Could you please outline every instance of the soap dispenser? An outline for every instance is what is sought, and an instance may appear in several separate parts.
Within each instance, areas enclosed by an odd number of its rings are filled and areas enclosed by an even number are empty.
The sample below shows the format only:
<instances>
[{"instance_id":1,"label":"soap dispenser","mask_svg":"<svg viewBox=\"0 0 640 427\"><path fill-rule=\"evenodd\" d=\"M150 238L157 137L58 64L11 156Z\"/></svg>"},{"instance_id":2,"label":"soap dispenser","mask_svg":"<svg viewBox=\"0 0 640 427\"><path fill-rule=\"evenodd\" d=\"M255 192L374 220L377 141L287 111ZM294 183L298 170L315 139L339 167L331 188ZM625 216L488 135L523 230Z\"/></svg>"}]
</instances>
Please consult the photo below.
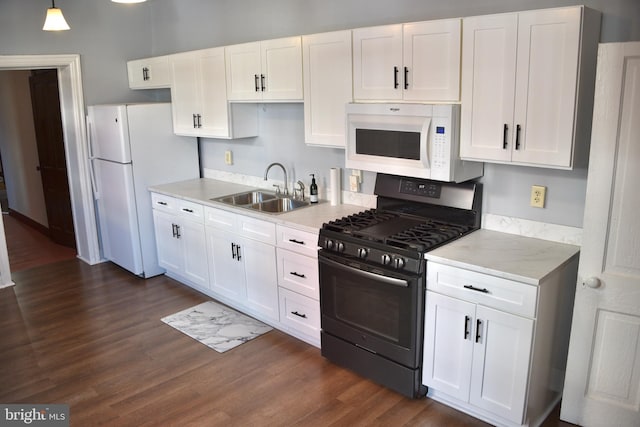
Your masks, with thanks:
<instances>
[{"instance_id":1,"label":"soap dispenser","mask_svg":"<svg viewBox=\"0 0 640 427\"><path fill-rule=\"evenodd\" d=\"M313 203L318 203L318 188L316 183L314 174L310 174L312 177L310 188L310 202Z\"/></svg>"}]
</instances>

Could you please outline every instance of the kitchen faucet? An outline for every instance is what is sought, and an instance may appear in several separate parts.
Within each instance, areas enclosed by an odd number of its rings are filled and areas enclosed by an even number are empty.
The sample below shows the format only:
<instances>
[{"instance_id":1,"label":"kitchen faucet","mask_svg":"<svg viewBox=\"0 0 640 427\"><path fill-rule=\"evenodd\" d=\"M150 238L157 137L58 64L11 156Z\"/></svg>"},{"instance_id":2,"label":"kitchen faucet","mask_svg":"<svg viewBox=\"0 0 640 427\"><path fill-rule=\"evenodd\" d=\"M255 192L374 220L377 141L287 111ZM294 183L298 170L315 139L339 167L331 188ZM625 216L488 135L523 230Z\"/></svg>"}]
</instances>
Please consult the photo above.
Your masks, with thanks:
<instances>
[{"instance_id":1,"label":"kitchen faucet","mask_svg":"<svg viewBox=\"0 0 640 427\"><path fill-rule=\"evenodd\" d=\"M289 195L288 191L287 176L287 172L285 168L281 163L276 162L272 163L266 168L264 176L264 178L265 182L268 178L268 173L272 166L278 166L283 170L284 176L284 195L287 196ZM278 188L278 193L279 191L279 186Z\"/></svg>"}]
</instances>

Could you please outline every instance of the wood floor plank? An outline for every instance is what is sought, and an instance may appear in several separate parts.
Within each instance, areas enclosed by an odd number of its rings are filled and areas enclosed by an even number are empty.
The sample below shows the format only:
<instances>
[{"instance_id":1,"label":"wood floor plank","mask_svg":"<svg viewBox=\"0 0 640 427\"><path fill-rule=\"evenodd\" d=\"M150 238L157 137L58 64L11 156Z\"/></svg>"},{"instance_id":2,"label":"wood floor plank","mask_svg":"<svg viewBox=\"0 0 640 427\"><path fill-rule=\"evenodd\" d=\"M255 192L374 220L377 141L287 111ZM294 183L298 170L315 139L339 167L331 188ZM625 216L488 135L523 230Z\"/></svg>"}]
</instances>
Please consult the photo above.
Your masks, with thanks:
<instances>
[{"instance_id":1,"label":"wood floor plank","mask_svg":"<svg viewBox=\"0 0 640 427\"><path fill-rule=\"evenodd\" d=\"M27 269L14 273L17 286L0 290L0 327L3 332L0 349L0 403L66 403L70 405L71 426L265 426L487 426L483 422L429 399L408 399L327 361L318 349L276 330L270 332L225 353L218 353L163 323L161 318L205 301L209 298L165 276L143 280L110 263L91 266L74 258ZM544 427L570 426L560 421L557 411L545 422Z\"/></svg>"}]
</instances>

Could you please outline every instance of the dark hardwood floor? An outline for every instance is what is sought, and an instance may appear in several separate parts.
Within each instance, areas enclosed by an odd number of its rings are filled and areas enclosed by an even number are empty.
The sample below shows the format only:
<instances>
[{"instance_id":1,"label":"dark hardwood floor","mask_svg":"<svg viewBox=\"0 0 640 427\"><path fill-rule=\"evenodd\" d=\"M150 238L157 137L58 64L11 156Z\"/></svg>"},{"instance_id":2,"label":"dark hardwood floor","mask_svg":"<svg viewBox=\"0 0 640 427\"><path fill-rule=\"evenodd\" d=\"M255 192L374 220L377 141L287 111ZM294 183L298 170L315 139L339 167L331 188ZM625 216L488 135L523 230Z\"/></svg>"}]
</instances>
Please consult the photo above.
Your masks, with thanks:
<instances>
[{"instance_id":1,"label":"dark hardwood floor","mask_svg":"<svg viewBox=\"0 0 640 427\"><path fill-rule=\"evenodd\" d=\"M276 330L270 332L223 354L214 351L161 322L160 318L210 299L164 276L143 280L109 263L90 266L75 258L26 269L12 274L16 286L0 290L0 403L69 403L72 426L106 425L111 426L376 426L483 426L487 424L429 399L410 400L326 361L316 348ZM568 425L559 421L557 412L546 421L545 427Z\"/></svg>"},{"instance_id":2,"label":"dark hardwood floor","mask_svg":"<svg viewBox=\"0 0 640 427\"><path fill-rule=\"evenodd\" d=\"M4 215L3 216L11 271L15 272L28 269L37 266L63 260L75 258L76 254L76 250L57 244L52 241L40 231L17 219L12 215Z\"/></svg>"}]
</instances>

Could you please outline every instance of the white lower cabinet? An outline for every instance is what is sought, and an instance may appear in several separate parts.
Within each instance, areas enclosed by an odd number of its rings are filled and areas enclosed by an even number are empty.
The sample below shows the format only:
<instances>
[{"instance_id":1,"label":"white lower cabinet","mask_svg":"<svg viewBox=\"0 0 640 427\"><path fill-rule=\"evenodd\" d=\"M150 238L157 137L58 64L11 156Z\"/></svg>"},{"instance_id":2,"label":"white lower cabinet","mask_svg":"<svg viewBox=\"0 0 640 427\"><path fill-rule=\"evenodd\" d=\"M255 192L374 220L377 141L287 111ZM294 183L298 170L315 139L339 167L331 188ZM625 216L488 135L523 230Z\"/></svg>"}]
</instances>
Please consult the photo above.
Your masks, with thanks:
<instances>
[{"instance_id":1,"label":"white lower cabinet","mask_svg":"<svg viewBox=\"0 0 640 427\"><path fill-rule=\"evenodd\" d=\"M234 308L315 346L320 347L320 315L317 252L318 234L309 232L244 215L236 211L215 208L152 192L153 211L159 264L167 270L168 275Z\"/></svg>"},{"instance_id":2,"label":"white lower cabinet","mask_svg":"<svg viewBox=\"0 0 640 427\"><path fill-rule=\"evenodd\" d=\"M573 285L562 281L568 279L563 269L551 274L538 286L428 261L423 366L423 384L429 387L429 396L494 424L504 426L538 425L559 400L566 351L557 339L568 326L557 321L566 287Z\"/></svg>"},{"instance_id":3,"label":"white lower cabinet","mask_svg":"<svg viewBox=\"0 0 640 427\"><path fill-rule=\"evenodd\" d=\"M278 224L277 229L278 288L280 309L280 322L290 333L316 346L320 346L320 315L319 292L319 279L317 255L317 249L318 235Z\"/></svg>"},{"instance_id":4,"label":"white lower cabinet","mask_svg":"<svg viewBox=\"0 0 640 427\"><path fill-rule=\"evenodd\" d=\"M247 217L232 212L206 207L205 212L207 251L209 267L212 279L210 288L227 302L240 308L245 308L250 314L276 321L279 320L275 238L275 224L269 222Z\"/></svg>"},{"instance_id":5,"label":"white lower cabinet","mask_svg":"<svg viewBox=\"0 0 640 427\"><path fill-rule=\"evenodd\" d=\"M423 383L456 398L490 411L518 423L522 422L526 392L533 326L534 321L429 291L427 293L425 342Z\"/></svg>"},{"instance_id":6,"label":"white lower cabinet","mask_svg":"<svg viewBox=\"0 0 640 427\"><path fill-rule=\"evenodd\" d=\"M164 268L172 275L185 281L189 284L197 287L206 288L209 284L208 264L202 255L206 250L206 242L204 238L203 206L167 196L152 194L153 214L159 265Z\"/></svg>"}]
</instances>

